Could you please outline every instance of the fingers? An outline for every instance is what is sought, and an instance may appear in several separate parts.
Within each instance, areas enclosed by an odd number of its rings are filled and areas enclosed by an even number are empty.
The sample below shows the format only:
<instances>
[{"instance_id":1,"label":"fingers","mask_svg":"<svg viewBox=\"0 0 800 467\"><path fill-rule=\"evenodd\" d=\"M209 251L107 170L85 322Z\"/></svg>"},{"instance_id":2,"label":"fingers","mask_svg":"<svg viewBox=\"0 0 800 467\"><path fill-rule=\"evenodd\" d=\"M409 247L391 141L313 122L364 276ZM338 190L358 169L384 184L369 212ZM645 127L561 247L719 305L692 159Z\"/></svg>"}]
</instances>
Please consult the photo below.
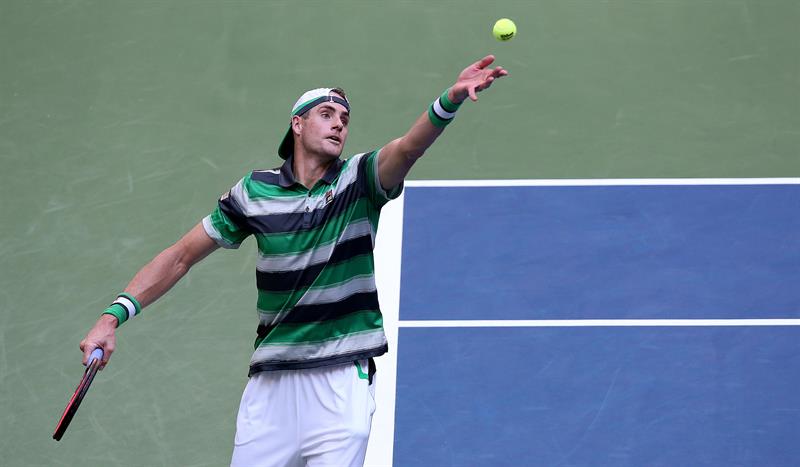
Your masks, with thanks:
<instances>
[{"instance_id":1,"label":"fingers","mask_svg":"<svg viewBox=\"0 0 800 467\"><path fill-rule=\"evenodd\" d=\"M114 351L114 346L112 345L107 345L104 349L103 357L101 361L100 370L103 370L108 363L111 355Z\"/></svg>"},{"instance_id":2,"label":"fingers","mask_svg":"<svg viewBox=\"0 0 800 467\"><path fill-rule=\"evenodd\" d=\"M115 349L116 340L115 333L117 322L115 317L106 318L110 315L103 315L98 320L93 327L80 343L79 347L83 353L83 364L86 366L92 353L96 349L102 349L103 355L100 361L100 369L102 369L108 364L109 360Z\"/></svg>"},{"instance_id":3,"label":"fingers","mask_svg":"<svg viewBox=\"0 0 800 467\"><path fill-rule=\"evenodd\" d=\"M93 351L98 348L103 349L103 355L100 366L101 371L108 363L111 355L115 349L115 345L107 342L104 344L83 340L80 344L80 348L83 353L82 365L86 366Z\"/></svg>"},{"instance_id":4,"label":"fingers","mask_svg":"<svg viewBox=\"0 0 800 467\"><path fill-rule=\"evenodd\" d=\"M94 348L93 346L87 345L87 342L85 338L84 340L82 340L79 346L80 350L83 352L83 356L82 363L85 367L88 362L88 359L90 355Z\"/></svg>"},{"instance_id":5,"label":"fingers","mask_svg":"<svg viewBox=\"0 0 800 467\"><path fill-rule=\"evenodd\" d=\"M480 86L469 86L468 89L468 93L469 97L472 101L476 101L478 100L477 93L477 88Z\"/></svg>"},{"instance_id":6,"label":"fingers","mask_svg":"<svg viewBox=\"0 0 800 467\"><path fill-rule=\"evenodd\" d=\"M478 69L483 69L487 67L489 65L494 62L495 59L494 55L490 54L480 60L474 64Z\"/></svg>"},{"instance_id":7,"label":"fingers","mask_svg":"<svg viewBox=\"0 0 800 467\"><path fill-rule=\"evenodd\" d=\"M465 70L459 78L459 83L462 83L467 92L469 98L473 101L478 101L477 93L489 88L495 79L506 76L510 73L501 66L493 68L486 69L496 58L492 55L488 55L473 65L477 70L473 69L473 71Z\"/></svg>"},{"instance_id":8,"label":"fingers","mask_svg":"<svg viewBox=\"0 0 800 467\"><path fill-rule=\"evenodd\" d=\"M484 79L481 85L484 88L488 87L493 81L497 79L508 75L508 71L500 67L498 67L492 70L488 74Z\"/></svg>"},{"instance_id":9,"label":"fingers","mask_svg":"<svg viewBox=\"0 0 800 467\"><path fill-rule=\"evenodd\" d=\"M502 66L498 66L491 71L491 76L495 78L508 75L508 71L503 68Z\"/></svg>"}]
</instances>

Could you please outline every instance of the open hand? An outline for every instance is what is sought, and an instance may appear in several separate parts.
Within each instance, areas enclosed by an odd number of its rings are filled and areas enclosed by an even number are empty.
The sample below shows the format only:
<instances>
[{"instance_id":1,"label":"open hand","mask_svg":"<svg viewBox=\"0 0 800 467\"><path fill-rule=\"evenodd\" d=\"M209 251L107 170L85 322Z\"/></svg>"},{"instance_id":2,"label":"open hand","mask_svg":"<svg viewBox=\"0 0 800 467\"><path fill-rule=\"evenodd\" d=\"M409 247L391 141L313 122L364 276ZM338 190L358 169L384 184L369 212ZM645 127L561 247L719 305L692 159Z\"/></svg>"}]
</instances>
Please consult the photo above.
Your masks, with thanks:
<instances>
[{"instance_id":1,"label":"open hand","mask_svg":"<svg viewBox=\"0 0 800 467\"><path fill-rule=\"evenodd\" d=\"M474 101L477 101L477 93L490 87L495 79L508 75L508 71L499 66L494 68L486 68L495 61L494 55L489 55L474 63L462 71L456 82L452 87L448 96L453 103L461 103L468 97Z\"/></svg>"}]
</instances>

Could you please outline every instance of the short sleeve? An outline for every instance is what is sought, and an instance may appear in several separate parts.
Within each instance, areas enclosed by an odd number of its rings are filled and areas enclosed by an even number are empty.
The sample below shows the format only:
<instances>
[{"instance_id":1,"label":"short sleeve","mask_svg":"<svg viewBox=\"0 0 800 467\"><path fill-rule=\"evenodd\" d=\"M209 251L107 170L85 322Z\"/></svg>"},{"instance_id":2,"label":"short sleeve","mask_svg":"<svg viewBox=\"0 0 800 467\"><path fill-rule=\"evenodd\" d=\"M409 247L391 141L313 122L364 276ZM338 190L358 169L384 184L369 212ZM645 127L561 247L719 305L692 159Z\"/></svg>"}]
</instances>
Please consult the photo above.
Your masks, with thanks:
<instances>
[{"instance_id":1,"label":"short sleeve","mask_svg":"<svg viewBox=\"0 0 800 467\"><path fill-rule=\"evenodd\" d=\"M403 190L403 182L387 191L382 186L379 179L378 168L378 158L381 150L377 150L363 155L360 163L362 170L359 170L359 176L363 176L365 189L369 198L376 206L380 208L388 202L399 197Z\"/></svg>"},{"instance_id":2,"label":"short sleeve","mask_svg":"<svg viewBox=\"0 0 800 467\"><path fill-rule=\"evenodd\" d=\"M211 214L204 218L202 223L207 234L219 245L224 248L235 249L251 234L246 214L242 207L245 203L246 197L244 188L247 178L245 177L219 199L217 207Z\"/></svg>"}]
</instances>

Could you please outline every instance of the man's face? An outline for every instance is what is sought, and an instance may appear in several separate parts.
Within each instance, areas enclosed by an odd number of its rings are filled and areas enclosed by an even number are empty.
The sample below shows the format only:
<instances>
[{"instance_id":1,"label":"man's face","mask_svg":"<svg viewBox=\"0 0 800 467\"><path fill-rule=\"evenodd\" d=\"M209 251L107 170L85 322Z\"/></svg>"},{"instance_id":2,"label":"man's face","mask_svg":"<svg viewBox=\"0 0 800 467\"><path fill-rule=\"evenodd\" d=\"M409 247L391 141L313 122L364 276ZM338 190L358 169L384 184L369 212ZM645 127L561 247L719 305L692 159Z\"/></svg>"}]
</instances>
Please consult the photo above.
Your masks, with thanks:
<instances>
[{"instance_id":1,"label":"man's face","mask_svg":"<svg viewBox=\"0 0 800 467\"><path fill-rule=\"evenodd\" d=\"M315 154L337 158L341 155L348 133L349 113L345 107L337 103L327 102L313 108L302 117L293 117L292 125L296 141L302 146L306 153Z\"/></svg>"}]
</instances>

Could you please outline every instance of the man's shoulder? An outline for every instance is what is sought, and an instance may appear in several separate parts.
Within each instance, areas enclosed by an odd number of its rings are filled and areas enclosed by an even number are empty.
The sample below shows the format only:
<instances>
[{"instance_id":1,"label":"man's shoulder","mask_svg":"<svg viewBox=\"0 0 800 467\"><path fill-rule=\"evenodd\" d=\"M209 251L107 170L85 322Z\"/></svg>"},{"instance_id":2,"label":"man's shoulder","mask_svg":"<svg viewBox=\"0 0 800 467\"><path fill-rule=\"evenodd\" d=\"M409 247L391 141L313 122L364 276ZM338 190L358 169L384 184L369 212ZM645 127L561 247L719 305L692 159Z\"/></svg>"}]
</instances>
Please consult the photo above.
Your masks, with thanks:
<instances>
[{"instance_id":1,"label":"man's shoulder","mask_svg":"<svg viewBox=\"0 0 800 467\"><path fill-rule=\"evenodd\" d=\"M280 168L274 169L264 169L254 170L242 178L239 184L242 193L241 202L249 202L256 199L261 199L279 197L283 197L294 194L292 190L287 187Z\"/></svg>"},{"instance_id":2,"label":"man's shoulder","mask_svg":"<svg viewBox=\"0 0 800 467\"><path fill-rule=\"evenodd\" d=\"M346 166L360 165L364 163L371 158L371 157L379 152L379 150L372 150L370 151L362 152L352 155L344 160Z\"/></svg>"},{"instance_id":3,"label":"man's shoulder","mask_svg":"<svg viewBox=\"0 0 800 467\"><path fill-rule=\"evenodd\" d=\"M250 181L254 181L268 184L273 185L278 185L280 176L280 168L276 168L272 169L262 169L254 170L244 178L246 182Z\"/></svg>"},{"instance_id":4,"label":"man's shoulder","mask_svg":"<svg viewBox=\"0 0 800 467\"><path fill-rule=\"evenodd\" d=\"M369 150L371 151L361 152L350 156L345 160L347 161L360 159L366 156L369 156L373 154L378 152L380 150Z\"/></svg>"}]
</instances>

